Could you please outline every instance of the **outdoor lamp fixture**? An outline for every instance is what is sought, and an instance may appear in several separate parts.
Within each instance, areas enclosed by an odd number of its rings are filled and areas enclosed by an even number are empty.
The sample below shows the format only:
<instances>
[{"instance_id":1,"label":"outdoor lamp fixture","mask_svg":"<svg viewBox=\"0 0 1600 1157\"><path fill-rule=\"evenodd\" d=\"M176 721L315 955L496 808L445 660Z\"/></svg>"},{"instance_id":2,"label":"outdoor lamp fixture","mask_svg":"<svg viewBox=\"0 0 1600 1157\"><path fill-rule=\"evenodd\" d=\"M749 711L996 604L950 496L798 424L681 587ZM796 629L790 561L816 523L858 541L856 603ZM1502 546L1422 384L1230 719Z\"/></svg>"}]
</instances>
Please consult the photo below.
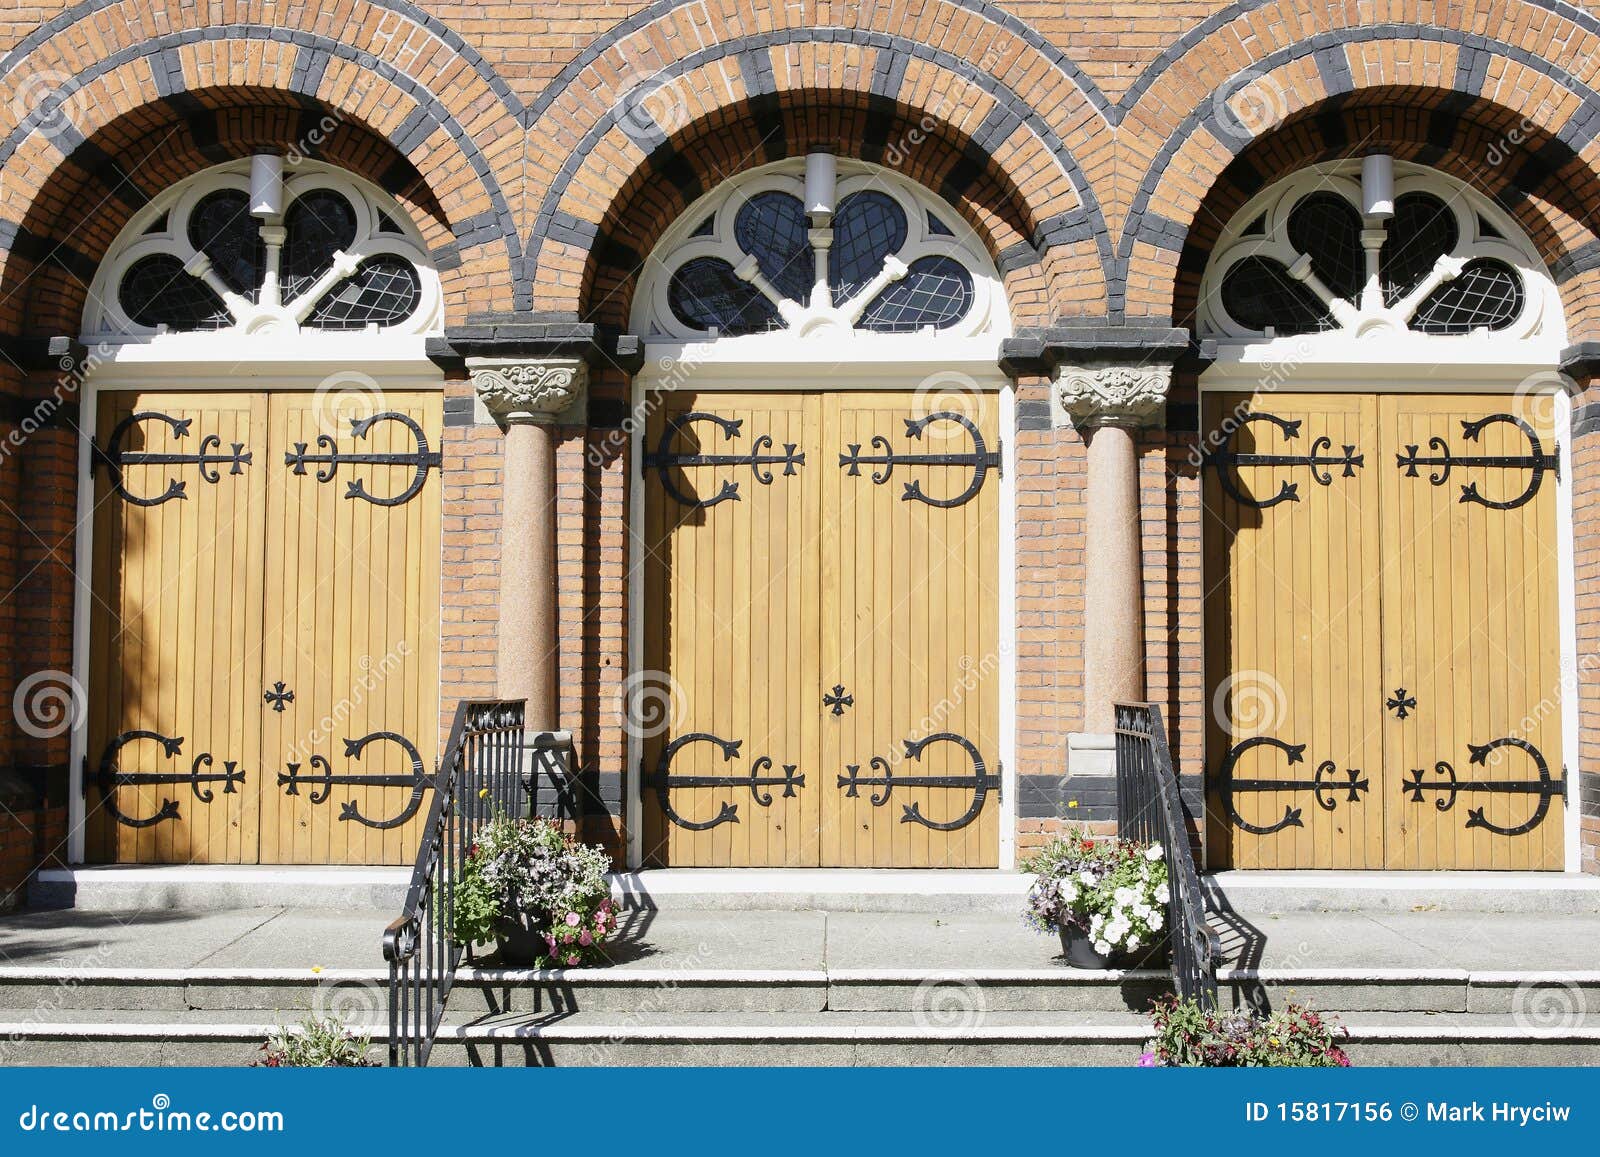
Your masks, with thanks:
<instances>
[{"instance_id":1,"label":"outdoor lamp fixture","mask_svg":"<svg viewBox=\"0 0 1600 1157\"><path fill-rule=\"evenodd\" d=\"M267 219L281 217L284 211L283 157L275 154L256 154L251 157L250 170L250 213L258 218Z\"/></svg>"},{"instance_id":2,"label":"outdoor lamp fixture","mask_svg":"<svg viewBox=\"0 0 1600 1157\"><path fill-rule=\"evenodd\" d=\"M1361 177L1363 216L1370 220L1386 220L1394 215L1393 174L1393 158L1385 154L1375 154L1363 158Z\"/></svg>"}]
</instances>

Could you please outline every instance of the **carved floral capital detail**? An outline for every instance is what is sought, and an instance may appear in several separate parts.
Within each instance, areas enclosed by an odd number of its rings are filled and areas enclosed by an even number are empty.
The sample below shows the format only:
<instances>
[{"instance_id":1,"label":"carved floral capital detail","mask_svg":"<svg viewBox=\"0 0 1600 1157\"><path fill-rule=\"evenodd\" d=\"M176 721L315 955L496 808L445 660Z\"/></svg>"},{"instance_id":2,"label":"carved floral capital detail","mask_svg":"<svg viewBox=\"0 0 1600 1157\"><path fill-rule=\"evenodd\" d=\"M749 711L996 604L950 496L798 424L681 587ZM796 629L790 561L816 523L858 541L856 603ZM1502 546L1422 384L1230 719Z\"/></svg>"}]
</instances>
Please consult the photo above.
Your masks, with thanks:
<instances>
[{"instance_id":1,"label":"carved floral capital detail","mask_svg":"<svg viewBox=\"0 0 1600 1157\"><path fill-rule=\"evenodd\" d=\"M1172 367L1167 364L1102 363L1061 367L1054 389L1055 410L1058 417L1080 427L1102 425L1145 426L1162 422L1171 382Z\"/></svg>"},{"instance_id":2,"label":"carved floral capital detail","mask_svg":"<svg viewBox=\"0 0 1600 1157\"><path fill-rule=\"evenodd\" d=\"M587 385L587 367L580 358L549 358L536 360L524 358L472 358L467 364L474 387L487 409L502 424L525 422L553 422L558 415L579 401Z\"/></svg>"}]
</instances>

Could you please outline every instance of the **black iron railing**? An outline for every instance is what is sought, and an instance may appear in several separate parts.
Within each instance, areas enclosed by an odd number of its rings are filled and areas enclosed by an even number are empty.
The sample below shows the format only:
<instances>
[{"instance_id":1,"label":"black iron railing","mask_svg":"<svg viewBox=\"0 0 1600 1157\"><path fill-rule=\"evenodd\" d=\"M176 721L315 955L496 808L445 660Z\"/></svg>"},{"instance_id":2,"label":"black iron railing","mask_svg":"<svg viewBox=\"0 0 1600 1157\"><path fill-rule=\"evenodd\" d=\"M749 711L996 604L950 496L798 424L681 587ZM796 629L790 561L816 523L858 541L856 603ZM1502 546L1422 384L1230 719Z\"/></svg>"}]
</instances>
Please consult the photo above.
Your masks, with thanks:
<instances>
[{"instance_id":1,"label":"black iron railing","mask_svg":"<svg viewBox=\"0 0 1600 1157\"><path fill-rule=\"evenodd\" d=\"M1180 997L1197 999L1205 1008L1215 1009L1217 1000L1216 970L1221 944L1208 923L1180 793L1161 713L1155 704L1117 704L1116 709L1116 767L1119 835L1143 842L1159 842L1165 850L1169 877L1168 925L1174 987Z\"/></svg>"},{"instance_id":2,"label":"black iron railing","mask_svg":"<svg viewBox=\"0 0 1600 1157\"><path fill-rule=\"evenodd\" d=\"M383 953L389 964L389 1063L394 1066L426 1065L464 949L453 937L454 887L480 827L496 814L527 814L529 793L522 763L525 735L525 704L520 701L463 701L458 707L434 784L435 790L402 912L383 933Z\"/></svg>"}]
</instances>

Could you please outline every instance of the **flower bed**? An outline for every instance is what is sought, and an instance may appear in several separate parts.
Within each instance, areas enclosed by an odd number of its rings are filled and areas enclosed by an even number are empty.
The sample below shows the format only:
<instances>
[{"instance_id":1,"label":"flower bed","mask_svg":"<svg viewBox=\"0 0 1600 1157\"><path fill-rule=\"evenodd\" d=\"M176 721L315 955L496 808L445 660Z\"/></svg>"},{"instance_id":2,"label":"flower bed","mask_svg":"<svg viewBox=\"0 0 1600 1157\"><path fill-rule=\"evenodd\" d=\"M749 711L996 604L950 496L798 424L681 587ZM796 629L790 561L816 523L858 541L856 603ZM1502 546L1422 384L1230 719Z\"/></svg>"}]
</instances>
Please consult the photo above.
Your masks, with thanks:
<instances>
[{"instance_id":1,"label":"flower bed","mask_svg":"<svg viewBox=\"0 0 1600 1157\"><path fill-rule=\"evenodd\" d=\"M1206 1012L1196 1002L1167 998L1156 1001L1150 1013L1156 1034L1139 1060L1140 1067L1349 1067L1350 1058L1336 1042L1349 1034L1335 1018L1294 1003L1267 1015L1246 1009L1227 1012Z\"/></svg>"}]
</instances>

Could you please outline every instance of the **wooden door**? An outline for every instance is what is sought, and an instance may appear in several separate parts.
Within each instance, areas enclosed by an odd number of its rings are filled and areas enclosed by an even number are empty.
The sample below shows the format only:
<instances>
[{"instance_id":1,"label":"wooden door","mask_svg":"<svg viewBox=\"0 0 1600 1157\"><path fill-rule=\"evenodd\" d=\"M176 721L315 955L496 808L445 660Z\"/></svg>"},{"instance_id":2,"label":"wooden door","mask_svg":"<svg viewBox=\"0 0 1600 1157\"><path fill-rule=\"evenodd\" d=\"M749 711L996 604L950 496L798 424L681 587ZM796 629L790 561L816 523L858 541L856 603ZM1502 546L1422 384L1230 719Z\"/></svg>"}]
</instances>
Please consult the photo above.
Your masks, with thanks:
<instances>
[{"instance_id":1,"label":"wooden door","mask_svg":"<svg viewBox=\"0 0 1600 1157\"><path fill-rule=\"evenodd\" d=\"M105 393L100 402L92 590L89 708L89 859L133 863L409 863L414 855L438 742L439 395L387 393L380 416L358 425L326 407L340 394Z\"/></svg>"},{"instance_id":2,"label":"wooden door","mask_svg":"<svg viewBox=\"0 0 1600 1157\"><path fill-rule=\"evenodd\" d=\"M970 395L931 403L910 394L876 392L826 395L825 442L833 449L824 479L822 683L851 697L842 713L823 716L822 764L831 778L822 794L822 851L826 865L870 867L990 867L998 863L998 565L999 507L997 414L993 395Z\"/></svg>"},{"instance_id":3,"label":"wooden door","mask_svg":"<svg viewBox=\"0 0 1600 1157\"><path fill-rule=\"evenodd\" d=\"M632 703L660 706L623 721L643 738L645 855L649 863L676 866L810 866L818 863L818 794L826 779L819 757L819 473L827 464L821 456L819 411L812 397L795 393L668 394L647 423L645 459L644 670L634 673Z\"/></svg>"},{"instance_id":4,"label":"wooden door","mask_svg":"<svg viewBox=\"0 0 1600 1157\"><path fill-rule=\"evenodd\" d=\"M92 861L155 863L251 863L256 858L259 796L270 789L270 773L261 763L260 723L261 606L265 530L267 404L261 395L151 392L104 394L99 399L96 461L86 783L87 857Z\"/></svg>"},{"instance_id":5,"label":"wooden door","mask_svg":"<svg viewBox=\"0 0 1600 1157\"><path fill-rule=\"evenodd\" d=\"M1547 409L1536 400L1486 396L1210 395L1205 404L1209 846L1213 863L1238 867L1560 869L1563 855L1556 515L1557 448Z\"/></svg>"},{"instance_id":6,"label":"wooden door","mask_svg":"<svg viewBox=\"0 0 1600 1157\"><path fill-rule=\"evenodd\" d=\"M413 860L428 802L426 780L435 770L438 723L439 474L437 464L442 405L439 394L387 392L376 412L337 412L327 395L284 393L272 395L263 674L263 764L275 778L261 805L261 863L406 864Z\"/></svg>"},{"instance_id":7,"label":"wooden door","mask_svg":"<svg viewBox=\"0 0 1600 1157\"><path fill-rule=\"evenodd\" d=\"M1380 400L1386 475L1383 508L1385 637L1384 686L1391 704L1383 713L1385 762L1395 780L1385 784L1387 866L1397 868L1562 869L1563 822L1556 490L1558 461L1549 405L1542 398L1395 396Z\"/></svg>"},{"instance_id":8,"label":"wooden door","mask_svg":"<svg viewBox=\"0 0 1600 1157\"><path fill-rule=\"evenodd\" d=\"M910 393L671 393L648 423L641 469L645 489L643 669L632 675L637 699L663 708L624 722L642 730L646 860L676 866L993 866L998 860L998 440L994 398L965 399L961 412L924 414Z\"/></svg>"},{"instance_id":9,"label":"wooden door","mask_svg":"<svg viewBox=\"0 0 1600 1157\"><path fill-rule=\"evenodd\" d=\"M1370 785L1383 769L1382 732L1374 708L1381 700L1379 482L1376 401L1358 396L1277 395L1254 400L1247 395L1206 395L1203 426L1211 453L1205 478L1208 827L1211 863L1243 868L1379 868L1383 862L1383 822Z\"/></svg>"}]
</instances>

